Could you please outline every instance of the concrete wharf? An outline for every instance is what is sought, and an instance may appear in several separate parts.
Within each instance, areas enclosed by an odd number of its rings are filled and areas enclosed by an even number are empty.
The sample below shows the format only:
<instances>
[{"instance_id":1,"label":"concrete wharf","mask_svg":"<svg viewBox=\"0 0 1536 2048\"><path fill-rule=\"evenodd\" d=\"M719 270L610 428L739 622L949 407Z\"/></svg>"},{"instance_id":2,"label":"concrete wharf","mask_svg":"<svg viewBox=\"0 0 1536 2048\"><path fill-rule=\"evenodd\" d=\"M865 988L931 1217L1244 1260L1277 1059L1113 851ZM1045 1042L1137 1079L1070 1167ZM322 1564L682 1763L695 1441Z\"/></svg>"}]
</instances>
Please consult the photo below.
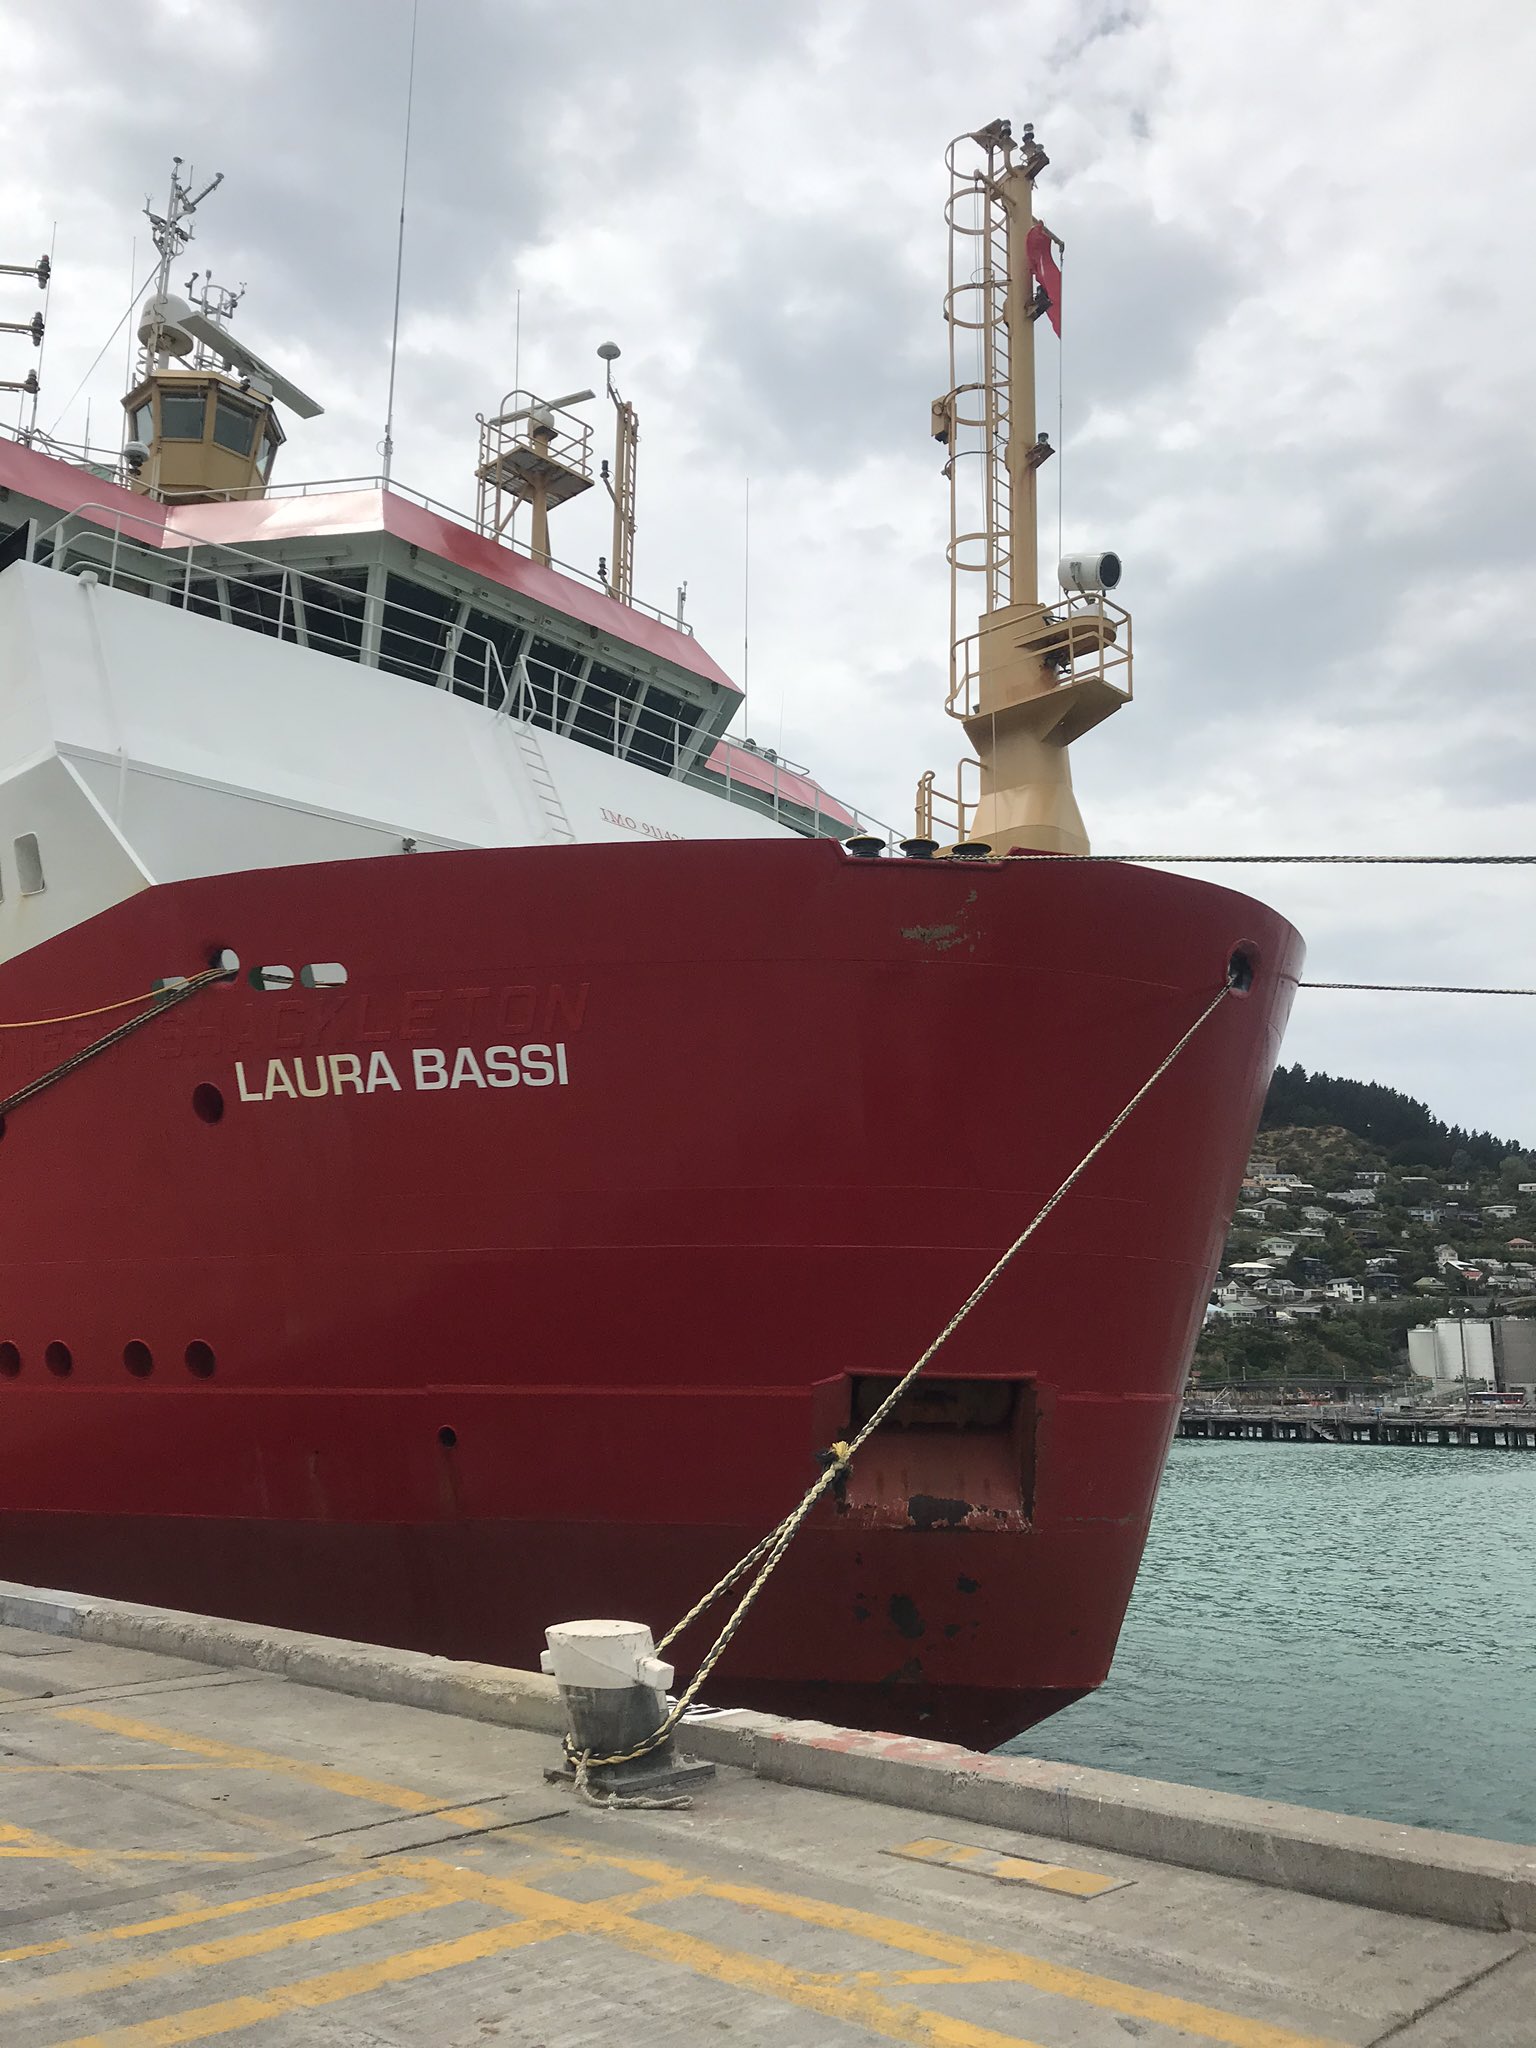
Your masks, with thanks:
<instances>
[{"instance_id":1,"label":"concrete wharf","mask_svg":"<svg viewBox=\"0 0 1536 2048\"><path fill-rule=\"evenodd\" d=\"M228 2039L243 2048L573 2048L621 2042L675 2048L726 2041L740 2048L1164 2048L1210 2042L1230 2048L1529 2048L1536 2034L1536 1851L1042 1762L733 1711L687 1722L685 1745L719 1766L689 1811L598 1811L543 1781L561 1714L550 1680L526 1674L26 1587L0 1586L0 2039L7 2048L151 2048Z\"/></svg>"},{"instance_id":2,"label":"concrete wharf","mask_svg":"<svg viewBox=\"0 0 1536 2048\"><path fill-rule=\"evenodd\" d=\"M1341 1406L1294 1408L1211 1407L1186 1403L1181 1413L1177 1435L1186 1439L1365 1444L1536 1452L1536 1408L1416 1413Z\"/></svg>"}]
</instances>

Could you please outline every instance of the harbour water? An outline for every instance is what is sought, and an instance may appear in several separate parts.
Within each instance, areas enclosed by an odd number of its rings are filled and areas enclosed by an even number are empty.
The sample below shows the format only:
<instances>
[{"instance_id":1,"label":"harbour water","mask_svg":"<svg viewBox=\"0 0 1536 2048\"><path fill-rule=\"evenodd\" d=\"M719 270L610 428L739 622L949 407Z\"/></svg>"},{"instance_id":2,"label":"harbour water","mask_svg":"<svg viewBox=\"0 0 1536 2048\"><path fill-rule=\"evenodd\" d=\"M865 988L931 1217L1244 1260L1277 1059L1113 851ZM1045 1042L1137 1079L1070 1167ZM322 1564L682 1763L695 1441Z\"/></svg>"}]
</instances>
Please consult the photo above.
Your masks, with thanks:
<instances>
[{"instance_id":1,"label":"harbour water","mask_svg":"<svg viewBox=\"0 0 1536 2048\"><path fill-rule=\"evenodd\" d=\"M1536 1459L1502 1451L1186 1441L1174 1443L1142 1568L1110 1680L1099 1692L1007 1746L1022 1753L1506 1840L1536 1843Z\"/></svg>"}]
</instances>

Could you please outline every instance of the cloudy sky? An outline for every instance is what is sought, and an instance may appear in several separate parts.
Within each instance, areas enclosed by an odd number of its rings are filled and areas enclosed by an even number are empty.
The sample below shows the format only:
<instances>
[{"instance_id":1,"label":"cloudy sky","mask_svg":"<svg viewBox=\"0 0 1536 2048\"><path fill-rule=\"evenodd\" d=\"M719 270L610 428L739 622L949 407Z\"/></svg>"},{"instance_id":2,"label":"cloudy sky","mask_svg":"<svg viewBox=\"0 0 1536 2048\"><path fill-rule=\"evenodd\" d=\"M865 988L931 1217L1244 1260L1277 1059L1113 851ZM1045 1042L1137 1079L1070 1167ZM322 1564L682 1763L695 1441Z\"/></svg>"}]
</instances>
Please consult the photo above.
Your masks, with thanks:
<instances>
[{"instance_id":1,"label":"cloudy sky","mask_svg":"<svg viewBox=\"0 0 1536 2048\"><path fill-rule=\"evenodd\" d=\"M1000 114L1033 121L1052 158L1039 208L1067 244L1063 354L1043 335L1041 421L1065 411L1061 483L1066 543L1117 546L1136 623L1136 703L1074 750L1079 798L1098 851L1536 852L1536 347L1535 13L1526 0L1137 0L1099 7L1080 0L420 0L396 436L396 476L453 504L471 505L476 415L512 387L519 292L522 383L553 392L596 379L595 344L612 337L642 423L637 590L668 606L682 580L699 637L739 679L743 669L743 511L751 479L750 729L874 814L904 823L919 770L954 762L961 736L942 714L947 656L946 503L927 408L944 383L942 153L948 138ZM287 478L372 472L383 425L411 0L0 0L0 260L30 260L58 229L41 424L116 440L126 334L72 397L150 260L143 196L163 197L171 153L227 181L198 214L197 259L248 290L238 327L328 407L284 452ZM1278 903L1307 933L1315 978L1536 986L1536 872L1209 869ZM1299 1000L1285 1057L1406 1087L1445 1116L1536 1143L1536 1002L1313 993ZM607 543L597 492L563 516L556 552L590 569ZM1041 552L1055 557L1056 477L1047 471Z\"/></svg>"}]
</instances>

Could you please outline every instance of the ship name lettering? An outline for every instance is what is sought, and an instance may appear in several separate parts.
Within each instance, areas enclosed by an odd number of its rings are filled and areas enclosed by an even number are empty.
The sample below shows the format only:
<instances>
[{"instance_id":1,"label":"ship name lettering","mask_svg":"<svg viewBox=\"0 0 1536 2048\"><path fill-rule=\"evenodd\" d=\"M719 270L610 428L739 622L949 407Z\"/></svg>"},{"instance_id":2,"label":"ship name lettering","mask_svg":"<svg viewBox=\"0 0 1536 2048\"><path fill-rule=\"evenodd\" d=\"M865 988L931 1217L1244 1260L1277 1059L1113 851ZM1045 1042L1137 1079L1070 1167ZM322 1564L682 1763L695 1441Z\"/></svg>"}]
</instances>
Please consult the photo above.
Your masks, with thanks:
<instances>
[{"instance_id":1,"label":"ship name lettering","mask_svg":"<svg viewBox=\"0 0 1536 2048\"><path fill-rule=\"evenodd\" d=\"M606 807L601 807L601 815L604 821L627 831L656 840L681 841L686 836L680 833L625 814L621 814Z\"/></svg>"},{"instance_id":2,"label":"ship name lettering","mask_svg":"<svg viewBox=\"0 0 1536 2048\"><path fill-rule=\"evenodd\" d=\"M446 1048L419 1046L411 1049L410 1087L417 1092L455 1091L461 1088L498 1089L570 1085L567 1048L562 1042L493 1045L481 1052L469 1046ZM241 1102L314 1099L345 1093L408 1092L388 1055L376 1048L364 1054L348 1052L268 1059L263 1075L258 1065L248 1075L245 1061L235 1061L236 1086Z\"/></svg>"}]
</instances>

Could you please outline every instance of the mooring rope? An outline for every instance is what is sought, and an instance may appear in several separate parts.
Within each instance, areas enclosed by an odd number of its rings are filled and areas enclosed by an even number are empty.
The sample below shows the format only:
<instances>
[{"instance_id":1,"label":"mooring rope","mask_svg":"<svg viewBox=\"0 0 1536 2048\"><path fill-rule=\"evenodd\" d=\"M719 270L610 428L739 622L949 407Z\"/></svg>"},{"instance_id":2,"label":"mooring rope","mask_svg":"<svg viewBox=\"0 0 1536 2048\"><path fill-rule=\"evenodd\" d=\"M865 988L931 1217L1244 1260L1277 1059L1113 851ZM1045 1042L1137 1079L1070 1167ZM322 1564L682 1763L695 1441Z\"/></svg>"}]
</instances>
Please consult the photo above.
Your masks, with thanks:
<instances>
[{"instance_id":1,"label":"mooring rope","mask_svg":"<svg viewBox=\"0 0 1536 2048\"><path fill-rule=\"evenodd\" d=\"M793 1510L726 1573L661 1639L657 1647L664 1649L756 1566L756 1575L698 1665L688 1685L676 1697L657 1729L624 1753L601 1757L575 1747L568 1734L564 1746L585 1797L588 1772L637 1760L665 1744L690 1707L812 1509L846 1472L853 1458L894 1409L931 1360L1003 1275L1006 1269L1233 990L1230 982L1223 985L1075 1166L988 1271L942 1329L850 1440L833 1443L822 1471Z\"/></svg>"},{"instance_id":2,"label":"mooring rope","mask_svg":"<svg viewBox=\"0 0 1536 2048\"><path fill-rule=\"evenodd\" d=\"M85 1010L50 1017L16 1020L0 1020L0 1030L19 1030L40 1028L89 1019L140 1003L156 1001L158 992L150 990Z\"/></svg>"},{"instance_id":3,"label":"mooring rope","mask_svg":"<svg viewBox=\"0 0 1536 2048\"><path fill-rule=\"evenodd\" d=\"M1532 997L1536 995L1536 988L1402 984L1369 984L1329 981L1299 981L1297 987L1309 989L1380 992Z\"/></svg>"},{"instance_id":4,"label":"mooring rope","mask_svg":"<svg viewBox=\"0 0 1536 2048\"><path fill-rule=\"evenodd\" d=\"M31 1099L154 1020L214 983L231 978L233 970L214 966L153 996L153 1007L130 1019L0 1100L0 1120L15 1108ZM120 1003L104 1006L102 1010L124 1006ZM82 1016L104 1013L100 1011L77 1013ZM38 1021L73 1021L68 1019Z\"/></svg>"}]
</instances>

